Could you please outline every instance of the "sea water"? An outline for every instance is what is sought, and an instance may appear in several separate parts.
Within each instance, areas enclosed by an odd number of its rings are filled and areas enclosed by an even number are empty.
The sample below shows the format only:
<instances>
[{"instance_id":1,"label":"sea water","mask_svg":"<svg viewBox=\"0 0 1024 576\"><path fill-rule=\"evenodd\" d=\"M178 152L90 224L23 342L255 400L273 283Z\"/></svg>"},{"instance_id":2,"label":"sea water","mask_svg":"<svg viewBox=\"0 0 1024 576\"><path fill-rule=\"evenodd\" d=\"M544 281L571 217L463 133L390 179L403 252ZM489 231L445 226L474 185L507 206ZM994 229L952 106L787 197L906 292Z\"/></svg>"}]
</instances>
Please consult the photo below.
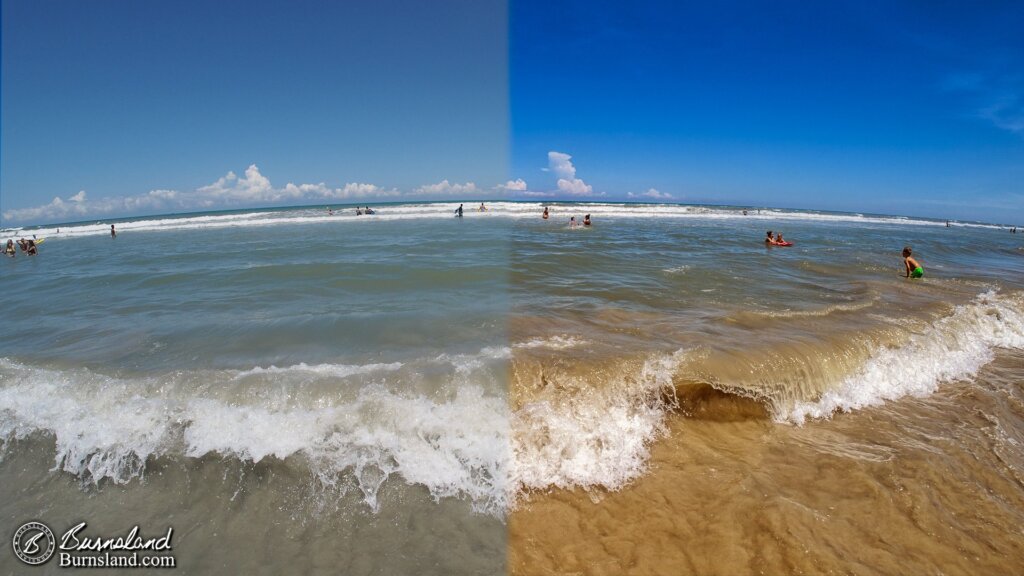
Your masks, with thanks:
<instances>
[{"instance_id":1,"label":"sea water","mask_svg":"<svg viewBox=\"0 0 1024 576\"><path fill-rule=\"evenodd\" d=\"M679 428L726 420L773 431L820 429L819 439L865 414L884 421L906 421L907 399L937 398L959 387L974 387L986 414L1003 411L1002 467L1019 476L1023 435L1017 370L1024 361L1024 238L999 226L865 215L727 207L553 203L546 221L540 204L501 202L479 211L470 203L458 219L451 203L391 204L357 217L352 207L275 209L101 221L0 231L0 237L46 237L39 254L0 261L3 331L0 341L0 470L4 494L0 515L13 529L32 516L63 526L84 518L117 532L125 522L178 529L179 567L275 572L296 569L351 573L494 573L509 568L526 573L559 565L533 537L544 529L528 520L566 493L586 495L572 509L598 518L603 494L641 494L671 470L695 485L706 469L656 453L670 445L675 455L698 449L703 434L742 452L785 447L794 440L739 441L747 430L700 427L698 435ZM923 280L905 280L900 250L909 244L927 272ZM582 522L551 542L592 541L591 524ZM872 439L869 425L840 442L851 452ZM783 232L793 247L767 247L762 240L767 230ZM920 427L941 430L951 422L931 414ZM953 457L933 463L932 472L959 465ZM999 497L1021 503L1020 485ZM986 375L991 366L1008 366L1006 375ZM594 226L571 227L588 213ZM660 506L643 500L627 509Z\"/></svg>"}]
</instances>

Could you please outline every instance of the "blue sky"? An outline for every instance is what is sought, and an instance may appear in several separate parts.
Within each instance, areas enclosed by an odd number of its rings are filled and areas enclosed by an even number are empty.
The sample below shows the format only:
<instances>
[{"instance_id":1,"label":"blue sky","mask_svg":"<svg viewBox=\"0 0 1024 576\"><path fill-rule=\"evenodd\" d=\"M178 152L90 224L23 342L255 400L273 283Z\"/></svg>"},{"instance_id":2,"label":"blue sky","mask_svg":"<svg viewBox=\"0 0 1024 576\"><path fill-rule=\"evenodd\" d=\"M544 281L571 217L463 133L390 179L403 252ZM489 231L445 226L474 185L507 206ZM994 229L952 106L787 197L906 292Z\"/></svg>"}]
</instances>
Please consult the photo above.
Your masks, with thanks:
<instances>
[{"instance_id":1,"label":"blue sky","mask_svg":"<svg viewBox=\"0 0 1024 576\"><path fill-rule=\"evenodd\" d=\"M513 171L528 181L539 175L535 159L551 149L571 151L579 179L610 195L643 194L651 188L683 201L804 207L1008 221L1024 219L1024 3L864 2L646 2L639 4L588 0L584 2L513 2L511 16L511 86L513 118Z\"/></svg>"},{"instance_id":2,"label":"blue sky","mask_svg":"<svg viewBox=\"0 0 1024 576\"><path fill-rule=\"evenodd\" d=\"M0 206L9 222L237 206L418 198L536 197L747 204L892 213L1013 223L1024 222L1024 5L1018 2L956 3L930 2L495 2L468 0L461 2L94 2L6 0L3 4L3 110Z\"/></svg>"},{"instance_id":3,"label":"blue sky","mask_svg":"<svg viewBox=\"0 0 1024 576\"><path fill-rule=\"evenodd\" d=\"M71 219L121 211L149 212L231 205L316 202L324 194L274 194L290 183L323 186L328 198L356 200L448 181L457 189L469 181L493 187L508 173L507 4L488 0L463 0L432 3L383 0L374 2L137 0L3 0L2 161L0 206L4 211L48 205L55 196L86 211L44 210L31 222L57 212ZM180 195L176 202L158 202L152 191ZM259 178L249 180L244 173L255 164ZM70 200L84 190L87 203ZM237 178L215 185L231 171ZM198 189L211 186L216 190L196 195Z\"/></svg>"}]
</instances>

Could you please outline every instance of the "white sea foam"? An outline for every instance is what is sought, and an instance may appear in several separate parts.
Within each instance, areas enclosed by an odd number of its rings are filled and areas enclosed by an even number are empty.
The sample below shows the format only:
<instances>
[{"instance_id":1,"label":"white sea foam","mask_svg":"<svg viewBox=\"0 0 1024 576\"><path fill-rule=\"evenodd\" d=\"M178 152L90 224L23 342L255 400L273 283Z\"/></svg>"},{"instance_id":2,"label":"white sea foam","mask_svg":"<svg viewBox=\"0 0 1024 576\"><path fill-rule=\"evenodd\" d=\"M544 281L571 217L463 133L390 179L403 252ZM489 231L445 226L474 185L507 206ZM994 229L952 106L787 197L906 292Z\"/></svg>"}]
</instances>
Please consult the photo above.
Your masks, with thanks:
<instances>
[{"instance_id":1,"label":"white sea foam","mask_svg":"<svg viewBox=\"0 0 1024 576\"><path fill-rule=\"evenodd\" d=\"M990 291L980 295L971 303L957 307L953 313L928 326L923 332L911 335L908 341L899 347L880 349L854 374L813 402L799 402L791 407L780 410L777 418L802 424L807 418L827 418L837 411L850 411L880 404L906 396L923 396L931 394L942 384L971 378L985 365L992 361L996 348L1024 349L1024 296L1020 293L1002 296Z\"/></svg>"},{"instance_id":2,"label":"white sea foam","mask_svg":"<svg viewBox=\"0 0 1024 576\"><path fill-rule=\"evenodd\" d=\"M713 220L736 219L775 221L804 221L933 226L945 226L941 221L893 216L874 216L852 213L830 213L776 209L748 209L748 215L743 215L743 208L679 205L675 204L603 203L551 204L528 202L492 202L485 213L470 209L464 211L465 218L494 218L539 219L544 206L549 206L554 221L590 213L596 224L610 219L627 218L673 218ZM375 215L356 216L353 209L340 210L331 215L321 208L299 208L286 210L241 212L218 214L149 217L116 222L118 232L145 232L165 230L195 230L199 229L309 224L369 224L375 221L452 218L454 203L416 203L380 206ZM52 239L109 234L110 222L97 221L93 223L41 227L34 229L4 229L0 239L4 244L8 238L39 236ZM955 222L952 226L1002 229L996 225Z\"/></svg>"},{"instance_id":3,"label":"white sea foam","mask_svg":"<svg viewBox=\"0 0 1024 576\"><path fill-rule=\"evenodd\" d=\"M563 350L578 347L587 344L587 340L571 335L557 335L544 338L539 337L515 344L514 348L527 349L542 348L556 350Z\"/></svg>"},{"instance_id":4,"label":"white sea foam","mask_svg":"<svg viewBox=\"0 0 1024 576\"><path fill-rule=\"evenodd\" d=\"M331 484L351 474L371 510L379 507L378 491L389 477L426 487L435 498L465 498L479 511L502 515L523 491L553 486L602 486L614 490L643 472L649 443L660 431L666 408L662 395L682 354L652 357L640 372L602 394L536 402L511 415L505 397L477 384L461 382L454 390L431 397L371 384L361 388L355 398L326 395L297 404L255 394L228 397L219 383L238 379L239 371L176 372L169 375L121 379L81 369L55 371L0 358L0 439L8 448L12 442L41 432L55 439L55 468L80 477L83 481L124 483L144 474L149 459L170 455L199 458L210 454L251 462L302 456L322 483ZM509 348L495 347L480 351L483 364L508 358ZM267 378L269 384L282 373L263 368L243 372L249 378ZM352 370L321 368L317 374L352 374Z\"/></svg>"},{"instance_id":5,"label":"white sea foam","mask_svg":"<svg viewBox=\"0 0 1024 576\"><path fill-rule=\"evenodd\" d=\"M622 375L625 381L581 394L571 394L527 404L512 416L512 448L514 464L510 483L516 494L526 491L551 488L596 487L618 490L646 470L649 444L664 431L663 422L669 406L664 398L674 397L673 375L688 353L681 350L673 354L654 356L645 362L639 373L633 376Z\"/></svg>"},{"instance_id":6,"label":"white sea foam","mask_svg":"<svg viewBox=\"0 0 1024 576\"><path fill-rule=\"evenodd\" d=\"M428 488L435 498L464 496L480 511L504 511L507 495L508 416L505 398L487 393L482 386L469 385L437 398L389 390L377 384L362 388L353 401L325 395L299 407L251 394L227 399L210 396L193 384L195 374L177 373L161 377L125 379L101 375L84 369L56 371L0 359L0 440L6 444L42 431L55 439L55 467L93 483L109 480L121 484L143 475L148 459L170 454L201 457L210 453L256 463L270 457L284 459L300 454L312 462L323 481L330 482L340 474L352 473L370 508L378 508L377 490L391 475ZM205 386L233 379L238 371L203 371Z\"/></svg>"},{"instance_id":7,"label":"white sea foam","mask_svg":"<svg viewBox=\"0 0 1024 576\"><path fill-rule=\"evenodd\" d=\"M237 372L235 378L242 378L254 375L271 374L305 373L331 377L342 378L354 375L369 374L377 372L396 371L404 365L400 362L392 363L376 363L360 365L326 364L309 365L302 363L286 367L271 366L267 367L255 367L251 369Z\"/></svg>"}]
</instances>

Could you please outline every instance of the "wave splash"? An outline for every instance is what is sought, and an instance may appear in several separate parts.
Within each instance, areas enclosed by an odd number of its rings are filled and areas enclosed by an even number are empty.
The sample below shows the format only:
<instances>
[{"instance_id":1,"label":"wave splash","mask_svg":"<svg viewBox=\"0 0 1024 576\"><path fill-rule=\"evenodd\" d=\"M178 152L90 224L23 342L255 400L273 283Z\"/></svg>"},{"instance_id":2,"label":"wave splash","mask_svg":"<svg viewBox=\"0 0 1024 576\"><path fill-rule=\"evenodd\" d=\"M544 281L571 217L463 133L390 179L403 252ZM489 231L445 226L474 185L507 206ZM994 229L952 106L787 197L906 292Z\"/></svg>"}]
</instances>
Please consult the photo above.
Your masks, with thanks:
<instances>
[{"instance_id":1,"label":"wave splash","mask_svg":"<svg viewBox=\"0 0 1024 576\"><path fill-rule=\"evenodd\" d=\"M1024 294L999 295L993 290L980 295L971 303L959 306L949 315L927 326L922 332L912 334L903 345L877 349L860 369L814 400L797 402L787 407L777 407L776 418L780 421L789 421L800 424L809 418L827 418L837 411L847 412L877 405L906 396L925 396L931 394L942 384L969 379L994 358L997 348L1024 349Z\"/></svg>"},{"instance_id":2,"label":"wave splash","mask_svg":"<svg viewBox=\"0 0 1024 576\"><path fill-rule=\"evenodd\" d=\"M160 457L219 455L250 463L299 457L309 465L321 483L333 486L342 474L352 474L370 510L380 509L379 491L387 479L399 476L405 483L425 486L434 498L465 498L480 512L502 515L524 491L553 486L603 486L614 490L643 472L648 445L660 432L668 405L663 399L682 354L652 357L637 375L603 396L535 402L511 414L507 399L479 381L510 360L510 348L489 348L472 355L441 356L424 362L449 365L455 386L432 396L394 391L377 382L358 388L354 396L323 396L298 402L297 395L267 392L284 378L290 387L327 379L333 382L375 374L393 377L403 364L339 365L323 364L185 373L141 378L118 378L84 370L52 370L0 358L0 442L9 447L16 441L41 432L55 441L54 468L96 485L106 481L122 484L144 476L147 462ZM556 350L580 344L579 338L563 336L514 344L513 348L549 347ZM239 395L237 384L242 378L251 387Z\"/></svg>"},{"instance_id":3,"label":"wave splash","mask_svg":"<svg viewBox=\"0 0 1024 576\"><path fill-rule=\"evenodd\" d=\"M389 477L425 487L434 498L465 498L479 512L501 515L532 491L554 488L620 489L645 472L651 443L666 432L666 417L676 408L685 413L690 400L680 379L695 354L685 350L656 354L604 373L601 386L593 386L590 377L543 384L529 401L511 410L503 378L515 351L544 346L556 352L585 342L575 337L562 336L479 350L477 354L445 355L400 363L299 365L245 370L195 371L143 377L114 377L83 369L51 369L0 358L0 442L7 450L19 440L40 434L54 439L54 469L75 475L88 483L126 483L145 474L147 462L160 457L200 458L211 454L254 464L270 459L308 465L322 484L335 485L342 476L352 476L370 510L380 509L379 491ZM987 292L915 333L898 346L881 347L840 383L815 397L773 407L776 420L799 423L914 395L929 395L942 384L971 378L1001 348L1024 349L1024 293L1001 294ZM409 384L420 372L432 372L450 379L439 389Z\"/></svg>"}]
</instances>

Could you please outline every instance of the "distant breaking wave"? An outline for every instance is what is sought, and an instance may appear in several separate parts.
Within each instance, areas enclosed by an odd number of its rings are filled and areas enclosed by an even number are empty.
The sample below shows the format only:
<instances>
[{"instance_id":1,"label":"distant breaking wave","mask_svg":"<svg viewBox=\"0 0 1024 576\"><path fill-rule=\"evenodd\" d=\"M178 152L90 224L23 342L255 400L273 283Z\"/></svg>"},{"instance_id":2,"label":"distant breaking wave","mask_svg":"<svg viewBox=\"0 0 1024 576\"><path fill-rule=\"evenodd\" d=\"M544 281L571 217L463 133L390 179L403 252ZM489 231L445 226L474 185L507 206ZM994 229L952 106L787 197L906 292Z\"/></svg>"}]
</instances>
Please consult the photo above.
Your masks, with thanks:
<instances>
[{"instance_id":1,"label":"distant breaking wave","mask_svg":"<svg viewBox=\"0 0 1024 576\"><path fill-rule=\"evenodd\" d=\"M596 222L620 218L680 218L717 220L728 219L840 222L926 226L945 226L944 221L896 216L877 216L858 214L772 209L747 209L748 215L743 215L743 208L661 204L495 202L487 204L488 210L481 213L472 203L464 207L464 218L501 218L524 219L539 218L544 206L549 206L554 221L590 213ZM409 220L429 218L450 218L459 202L446 203L417 203L378 206L374 215L355 216L354 208L340 208L330 216L324 208L301 208L215 214L143 217L115 222L118 232L180 230L308 224L363 224L383 220ZM30 237L63 238L108 234L110 225L110 220L86 224L52 225L31 228L0 229L0 238L5 243L8 238ZM961 226L1000 229L997 225L954 222L951 226Z\"/></svg>"}]
</instances>

